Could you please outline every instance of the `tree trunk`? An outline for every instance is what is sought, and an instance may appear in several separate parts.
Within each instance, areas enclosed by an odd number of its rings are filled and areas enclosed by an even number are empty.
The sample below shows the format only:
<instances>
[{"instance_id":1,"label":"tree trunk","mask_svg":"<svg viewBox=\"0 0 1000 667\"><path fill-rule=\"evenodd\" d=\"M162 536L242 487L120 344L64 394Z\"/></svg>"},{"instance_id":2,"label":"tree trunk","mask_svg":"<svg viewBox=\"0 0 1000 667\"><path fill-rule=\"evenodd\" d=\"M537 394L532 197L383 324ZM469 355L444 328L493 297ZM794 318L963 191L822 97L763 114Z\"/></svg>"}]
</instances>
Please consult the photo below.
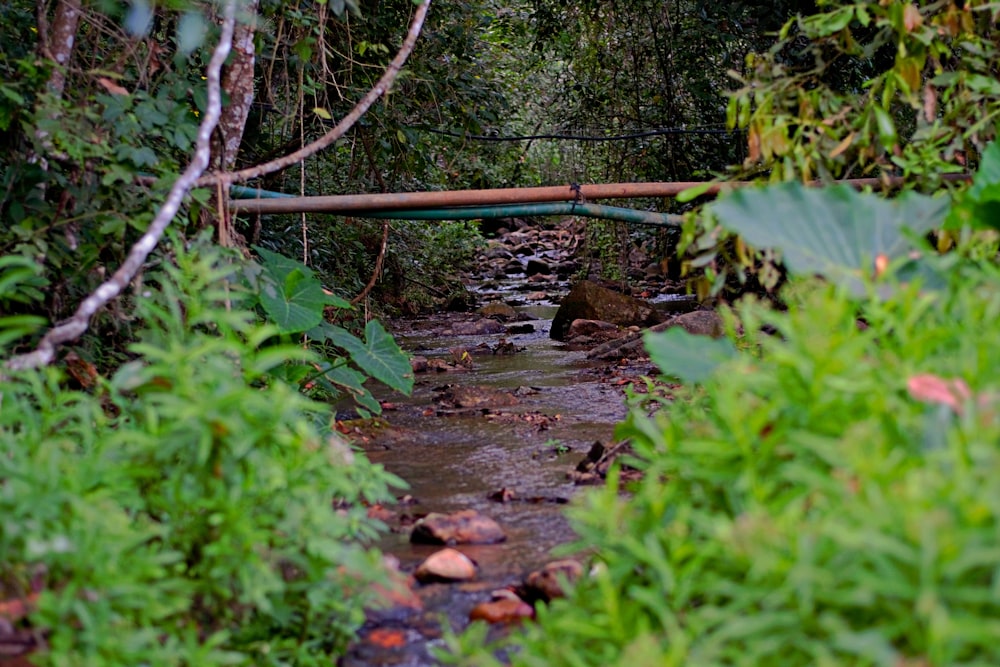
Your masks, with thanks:
<instances>
[{"instance_id":1,"label":"tree trunk","mask_svg":"<svg viewBox=\"0 0 1000 667\"><path fill-rule=\"evenodd\" d=\"M247 20L236 26L233 42L232 58L223 75L222 86L229 100L228 105L223 108L218 127L220 142L213 164L219 171L231 171L235 166L249 112L254 98L255 48L254 42L255 22L259 0L250 0L244 7L243 12ZM223 187L216 191L213 201L217 218L218 241L222 246L243 245L233 231L231 216L228 209L228 190Z\"/></svg>"},{"instance_id":2,"label":"tree trunk","mask_svg":"<svg viewBox=\"0 0 1000 667\"><path fill-rule=\"evenodd\" d=\"M65 68L72 55L80 19L82 13L80 0L59 0L52 23L48 43L49 55L56 64L50 76L47 89L57 98L61 97L65 87L66 79Z\"/></svg>"}]
</instances>

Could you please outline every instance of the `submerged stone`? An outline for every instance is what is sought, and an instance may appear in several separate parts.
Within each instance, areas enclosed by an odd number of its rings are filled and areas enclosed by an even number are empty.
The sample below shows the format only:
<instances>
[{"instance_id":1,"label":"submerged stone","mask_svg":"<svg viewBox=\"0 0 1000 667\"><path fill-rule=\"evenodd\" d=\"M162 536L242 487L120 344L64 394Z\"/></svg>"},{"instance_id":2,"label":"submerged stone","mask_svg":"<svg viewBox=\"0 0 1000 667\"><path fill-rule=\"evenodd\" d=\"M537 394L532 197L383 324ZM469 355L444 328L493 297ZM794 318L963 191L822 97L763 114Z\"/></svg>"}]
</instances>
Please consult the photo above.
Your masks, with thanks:
<instances>
[{"instance_id":1,"label":"submerged stone","mask_svg":"<svg viewBox=\"0 0 1000 667\"><path fill-rule=\"evenodd\" d=\"M432 513L415 524L409 540L414 543L455 545L460 544L494 544L506 540L506 535L497 522L471 509L449 514Z\"/></svg>"},{"instance_id":2,"label":"submerged stone","mask_svg":"<svg viewBox=\"0 0 1000 667\"><path fill-rule=\"evenodd\" d=\"M451 548L447 548L436 552L423 561L417 568L414 575L418 582L425 583L440 581L444 582L453 581L462 581L471 579L475 577L477 568L475 563L469 557L457 550Z\"/></svg>"}]
</instances>

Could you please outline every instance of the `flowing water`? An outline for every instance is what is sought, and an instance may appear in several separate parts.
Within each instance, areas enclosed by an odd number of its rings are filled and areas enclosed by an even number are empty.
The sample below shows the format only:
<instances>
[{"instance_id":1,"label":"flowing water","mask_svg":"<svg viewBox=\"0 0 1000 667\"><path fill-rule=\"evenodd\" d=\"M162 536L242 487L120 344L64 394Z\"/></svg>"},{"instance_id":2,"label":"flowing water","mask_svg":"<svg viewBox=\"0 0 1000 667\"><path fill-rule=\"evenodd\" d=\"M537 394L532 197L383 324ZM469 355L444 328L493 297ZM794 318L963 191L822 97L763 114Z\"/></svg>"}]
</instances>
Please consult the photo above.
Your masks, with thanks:
<instances>
[{"instance_id":1,"label":"flowing water","mask_svg":"<svg viewBox=\"0 0 1000 667\"><path fill-rule=\"evenodd\" d=\"M415 514L475 509L501 523L508 540L498 545L460 547L480 568L476 582L464 584L436 584L417 588L426 610L417 615L391 611L373 619L361 634L388 625L406 629L407 645L392 651L357 645L344 665L433 665L425 644L435 641L437 617L444 613L457 628L465 623L471 606L488 599L491 590L518 582L528 572L553 559L550 549L574 537L562 513L566 501L580 490L567 480L567 474L586 454L595 441L610 443L615 423L625 416L622 387L604 364L596 365L586 359L585 352L571 351L547 336L555 306L523 308L534 317L535 332L505 337L523 350L510 356L475 356L472 369L445 373L418 374L412 397L390 397L396 407L385 414L392 427L365 446L369 458L406 480L418 504L405 508ZM513 391L520 401L516 405L455 413L439 406L440 390L447 385L481 386ZM500 336L441 336L431 330L396 335L404 350L430 357L452 358L454 347L473 348L483 342L495 345ZM399 559L406 572L439 547L411 545L405 531L388 536L380 547ZM503 488L514 491L514 501L503 503L490 500L489 495Z\"/></svg>"}]
</instances>

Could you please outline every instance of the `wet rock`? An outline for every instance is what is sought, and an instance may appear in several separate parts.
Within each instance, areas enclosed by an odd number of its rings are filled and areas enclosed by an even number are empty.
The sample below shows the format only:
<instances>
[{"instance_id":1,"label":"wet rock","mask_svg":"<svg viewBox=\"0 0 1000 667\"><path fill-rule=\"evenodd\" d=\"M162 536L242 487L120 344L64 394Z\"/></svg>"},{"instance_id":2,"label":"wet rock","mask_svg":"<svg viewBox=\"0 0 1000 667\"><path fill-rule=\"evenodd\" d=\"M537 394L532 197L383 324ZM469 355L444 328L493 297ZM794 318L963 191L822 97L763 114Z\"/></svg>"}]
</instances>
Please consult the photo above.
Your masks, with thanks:
<instances>
[{"instance_id":1,"label":"wet rock","mask_svg":"<svg viewBox=\"0 0 1000 667\"><path fill-rule=\"evenodd\" d=\"M526 243L513 247L511 251L515 257L528 257L532 256L535 252L535 248L530 244Z\"/></svg>"},{"instance_id":2,"label":"wet rock","mask_svg":"<svg viewBox=\"0 0 1000 667\"><path fill-rule=\"evenodd\" d=\"M415 578L421 583L440 582L463 581L472 579L476 576L477 568L475 563L467 556L458 550L447 548L436 552L423 561L417 568L414 574Z\"/></svg>"},{"instance_id":3,"label":"wet rock","mask_svg":"<svg viewBox=\"0 0 1000 667\"><path fill-rule=\"evenodd\" d=\"M653 262L646 265L642 268L643 275L647 279L660 278L666 275L666 267L665 262L659 261L661 262Z\"/></svg>"},{"instance_id":4,"label":"wet rock","mask_svg":"<svg viewBox=\"0 0 1000 667\"><path fill-rule=\"evenodd\" d=\"M519 404L519 399L510 391L489 387L470 385L449 385L440 389L439 403L445 407L458 408L507 407Z\"/></svg>"},{"instance_id":5,"label":"wet rock","mask_svg":"<svg viewBox=\"0 0 1000 667\"><path fill-rule=\"evenodd\" d=\"M483 253L483 257L490 260L502 259L507 260L513 257L513 254L507 249L499 245L492 245Z\"/></svg>"},{"instance_id":6,"label":"wet rock","mask_svg":"<svg viewBox=\"0 0 1000 667\"><path fill-rule=\"evenodd\" d=\"M538 274L531 275L526 278L526 283L531 285L550 284L556 282L557 278L555 275L545 274L538 273Z\"/></svg>"},{"instance_id":7,"label":"wet rock","mask_svg":"<svg viewBox=\"0 0 1000 667\"><path fill-rule=\"evenodd\" d=\"M460 544L494 544L506 540L506 536L501 527L492 519L470 509L450 514L431 513L415 524L409 540L414 543L455 545Z\"/></svg>"},{"instance_id":8,"label":"wet rock","mask_svg":"<svg viewBox=\"0 0 1000 667\"><path fill-rule=\"evenodd\" d=\"M525 273L529 276L533 276L537 274L547 274L551 273L551 267L548 262L538 258L533 257L528 259L525 268Z\"/></svg>"},{"instance_id":9,"label":"wet rock","mask_svg":"<svg viewBox=\"0 0 1000 667\"><path fill-rule=\"evenodd\" d=\"M716 312L707 310L699 310L675 316L665 322L649 327L648 331L655 332L660 332L676 326L696 335L708 335L716 338L724 334L724 330L721 318ZM623 338L607 342L592 349L588 354L588 358L602 360L631 359L643 358L648 356L643 345L642 336L643 332L639 331Z\"/></svg>"},{"instance_id":10,"label":"wet rock","mask_svg":"<svg viewBox=\"0 0 1000 667\"><path fill-rule=\"evenodd\" d=\"M570 260L566 261L560 262L554 266L555 273L559 278L566 279L577 273L581 267L580 263L574 260Z\"/></svg>"},{"instance_id":11,"label":"wet rock","mask_svg":"<svg viewBox=\"0 0 1000 667\"><path fill-rule=\"evenodd\" d=\"M592 349L586 356L590 359L609 361L624 359L635 359L647 356L640 334L635 333L618 339L605 342Z\"/></svg>"},{"instance_id":12,"label":"wet rock","mask_svg":"<svg viewBox=\"0 0 1000 667\"><path fill-rule=\"evenodd\" d=\"M499 356L509 356L525 350L525 347L520 347L504 338L501 338L492 350L492 354Z\"/></svg>"},{"instance_id":13,"label":"wet rock","mask_svg":"<svg viewBox=\"0 0 1000 667\"><path fill-rule=\"evenodd\" d=\"M452 325L450 329L445 331L444 334L459 335L485 335L496 334L505 332L505 327L495 320L487 318L482 319L469 322L457 322Z\"/></svg>"},{"instance_id":14,"label":"wet rock","mask_svg":"<svg viewBox=\"0 0 1000 667\"><path fill-rule=\"evenodd\" d=\"M539 570L532 572L526 577L522 588L524 599L530 602L538 601L549 602L554 599L566 596L561 583L561 579L571 584L578 580L583 574L584 568L580 562L572 559L566 559L549 563Z\"/></svg>"},{"instance_id":15,"label":"wet rock","mask_svg":"<svg viewBox=\"0 0 1000 667\"><path fill-rule=\"evenodd\" d=\"M428 359L428 372L445 372L464 371L469 369L467 367L448 362L447 360L439 358Z\"/></svg>"},{"instance_id":16,"label":"wet rock","mask_svg":"<svg viewBox=\"0 0 1000 667\"><path fill-rule=\"evenodd\" d=\"M689 333L697 335L705 335L718 338L724 334L724 329L722 319L715 311L709 310L698 310L677 316L671 323L672 326L678 326L684 329Z\"/></svg>"},{"instance_id":17,"label":"wet rock","mask_svg":"<svg viewBox=\"0 0 1000 667\"><path fill-rule=\"evenodd\" d=\"M503 598L478 604L471 610L469 617L470 621L480 620L492 624L516 624L534 617L534 608L522 600L518 599Z\"/></svg>"},{"instance_id":18,"label":"wet rock","mask_svg":"<svg viewBox=\"0 0 1000 667\"><path fill-rule=\"evenodd\" d=\"M639 325L648 326L661 322L662 317L651 304L600 286L588 279L576 284L571 291L563 300L551 326L550 337L556 340L564 340L573 321L577 319L601 320L620 326Z\"/></svg>"},{"instance_id":19,"label":"wet rock","mask_svg":"<svg viewBox=\"0 0 1000 667\"><path fill-rule=\"evenodd\" d=\"M700 304L695 295L674 295L674 298L657 301L655 305L660 312L669 315L690 312L698 308Z\"/></svg>"},{"instance_id":20,"label":"wet rock","mask_svg":"<svg viewBox=\"0 0 1000 667\"><path fill-rule=\"evenodd\" d=\"M383 556L383 563L387 575L385 583L378 583L371 585L374 596L373 608L378 609L393 608L403 610L423 610L423 602L413 590L413 579L400 571L398 559L391 556Z\"/></svg>"},{"instance_id":21,"label":"wet rock","mask_svg":"<svg viewBox=\"0 0 1000 667\"><path fill-rule=\"evenodd\" d=\"M591 447L585 457L577 465L576 470L580 472L586 472L594 469L598 462L600 462L607 452L607 448L600 442L596 441Z\"/></svg>"},{"instance_id":22,"label":"wet rock","mask_svg":"<svg viewBox=\"0 0 1000 667\"><path fill-rule=\"evenodd\" d=\"M590 336L599 332L615 331L619 328L615 324L598 320L584 319L576 319L571 324L566 334L566 338L572 338L578 336Z\"/></svg>"},{"instance_id":23,"label":"wet rock","mask_svg":"<svg viewBox=\"0 0 1000 667\"><path fill-rule=\"evenodd\" d=\"M541 291L537 291L528 294L524 297L526 301L540 301L548 299L549 295L545 292Z\"/></svg>"},{"instance_id":24,"label":"wet rock","mask_svg":"<svg viewBox=\"0 0 1000 667\"><path fill-rule=\"evenodd\" d=\"M517 317L517 313L513 307L503 302L493 302L482 307L476 312L486 318L492 318L504 322L513 320Z\"/></svg>"},{"instance_id":25,"label":"wet rock","mask_svg":"<svg viewBox=\"0 0 1000 667\"><path fill-rule=\"evenodd\" d=\"M509 334L524 334L533 333L535 329L534 325L527 323L523 323L521 324L511 325L507 327Z\"/></svg>"},{"instance_id":26,"label":"wet rock","mask_svg":"<svg viewBox=\"0 0 1000 667\"><path fill-rule=\"evenodd\" d=\"M503 266L503 274L510 275L522 274L524 271L524 265L519 259L513 259Z\"/></svg>"},{"instance_id":27,"label":"wet rock","mask_svg":"<svg viewBox=\"0 0 1000 667\"><path fill-rule=\"evenodd\" d=\"M427 357L416 355L410 359L411 370L415 373L424 373L428 371L429 367L429 363Z\"/></svg>"},{"instance_id":28,"label":"wet rock","mask_svg":"<svg viewBox=\"0 0 1000 667\"><path fill-rule=\"evenodd\" d=\"M517 494L515 490L507 487L502 487L502 488L488 495L488 498L492 501L502 503L508 503L513 501L517 498Z\"/></svg>"}]
</instances>

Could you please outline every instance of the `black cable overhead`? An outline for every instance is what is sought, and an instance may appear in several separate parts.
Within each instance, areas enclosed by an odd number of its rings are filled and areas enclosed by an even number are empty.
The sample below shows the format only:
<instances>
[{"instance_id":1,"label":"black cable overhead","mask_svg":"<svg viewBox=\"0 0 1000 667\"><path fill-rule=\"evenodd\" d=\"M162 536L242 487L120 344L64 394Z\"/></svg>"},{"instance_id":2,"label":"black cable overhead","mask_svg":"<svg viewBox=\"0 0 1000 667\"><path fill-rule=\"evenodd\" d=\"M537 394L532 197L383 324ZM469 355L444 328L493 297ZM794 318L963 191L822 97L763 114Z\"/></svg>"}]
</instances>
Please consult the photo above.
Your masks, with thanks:
<instances>
[{"instance_id":1,"label":"black cable overhead","mask_svg":"<svg viewBox=\"0 0 1000 667\"><path fill-rule=\"evenodd\" d=\"M616 135L584 135L553 133L511 136L466 134L432 128L411 126L410 129L428 132L434 134L477 141L510 142L527 141L544 139L559 140L590 141L594 142L627 140L662 135L690 134L703 135L731 135L741 131L715 128L658 128L638 131Z\"/></svg>"}]
</instances>

